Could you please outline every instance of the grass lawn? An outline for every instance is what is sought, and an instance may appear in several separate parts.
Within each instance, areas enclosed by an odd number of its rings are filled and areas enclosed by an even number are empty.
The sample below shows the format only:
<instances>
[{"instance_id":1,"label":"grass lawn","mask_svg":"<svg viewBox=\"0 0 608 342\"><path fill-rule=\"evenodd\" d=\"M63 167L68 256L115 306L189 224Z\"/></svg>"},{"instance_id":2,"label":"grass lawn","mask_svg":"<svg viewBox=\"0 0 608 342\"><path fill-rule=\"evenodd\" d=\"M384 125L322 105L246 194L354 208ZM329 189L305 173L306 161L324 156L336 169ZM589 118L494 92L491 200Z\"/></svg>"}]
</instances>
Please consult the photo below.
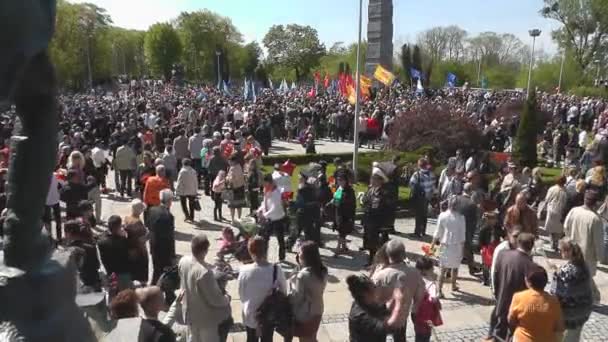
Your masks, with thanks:
<instances>
[{"instance_id":1,"label":"grass lawn","mask_svg":"<svg viewBox=\"0 0 608 342\"><path fill-rule=\"evenodd\" d=\"M308 167L308 164L304 165L297 165L291 178L292 188L296 193L298 186L299 171L303 166L304 168ZM410 188L401 186L399 188L399 199L401 203L409 199L410 195ZM368 184L363 182L359 182L354 185L355 194L360 192L364 192L367 190ZM329 176L333 175L336 166L330 163L327 167L327 175ZM269 165L264 165L262 168L263 173L266 174L273 172L273 167ZM358 206L360 204L357 202Z\"/></svg>"}]
</instances>

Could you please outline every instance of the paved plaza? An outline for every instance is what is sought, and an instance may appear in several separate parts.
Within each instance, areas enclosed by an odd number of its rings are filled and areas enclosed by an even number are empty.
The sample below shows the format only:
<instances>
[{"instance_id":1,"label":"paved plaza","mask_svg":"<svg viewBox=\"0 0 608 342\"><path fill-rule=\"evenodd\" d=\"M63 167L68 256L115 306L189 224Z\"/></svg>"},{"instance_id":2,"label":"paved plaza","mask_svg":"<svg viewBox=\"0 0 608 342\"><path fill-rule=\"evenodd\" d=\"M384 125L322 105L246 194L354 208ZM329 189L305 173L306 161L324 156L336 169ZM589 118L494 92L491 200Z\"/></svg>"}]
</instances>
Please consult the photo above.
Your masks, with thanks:
<instances>
[{"instance_id":1,"label":"paved plaza","mask_svg":"<svg viewBox=\"0 0 608 342\"><path fill-rule=\"evenodd\" d=\"M352 301L344 280L350 274L363 272L367 256L357 250L362 246L361 236L357 233L351 237L349 246L352 252L338 258L333 258L333 252L336 247L336 233L327 228L323 228L322 235L326 245L321 251L323 259L329 270L329 280L325 295L325 310L322 324L318 337L320 342L348 341L348 314ZM442 302L444 326L437 328L437 341L478 341L486 335L492 304L489 288L483 286L478 279L469 276L467 268L463 264L459 273L460 293L451 293L447 288L446 297ZM189 254L189 244L193 235L203 232L208 235L212 243L208 259L211 259L217 250L221 229L229 224L213 222L213 204L210 198L201 195L202 210L196 213L196 224L185 223L183 214L178 201L173 202L172 211L176 219L176 250L179 255ZM584 328L584 341L605 341L608 334L608 266L600 265L595 279L602 293L602 304L597 307ZM411 240L406 236L414 230L414 219L398 219L396 223L397 234L392 237L401 240L405 243L408 254L413 259L422 254L421 248L424 242ZM241 324L240 305L236 281L232 281L227 287L232 298L233 313L236 325L228 341L238 342L245 341L244 329ZM103 199L103 215L104 221L110 214L127 215L129 211L129 202L121 200L111 194ZM275 239L271 238L269 256L271 262L278 261L278 246ZM295 254L288 254L287 258L288 264L284 268L288 275L292 274L295 266ZM345 149L341 144L323 142L328 150ZM298 144L279 143L274 145L297 151ZM541 265L547 266L545 256L536 256L535 261ZM431 234L435 231L432 219L427 233ZM409 324L407 334L413 338L413 328ZM225 218L230 218L229 211L225 206L223 213ZM548 254L554 263L560 263L552 253ZM243 215L248 214L248 209L244 208ZM279 337L275 335L275 341L282 341ZM238 268L238 263L233 263L234 268ZM108 180L114 180L111 175Z\"/></svg>"}]
</instances>

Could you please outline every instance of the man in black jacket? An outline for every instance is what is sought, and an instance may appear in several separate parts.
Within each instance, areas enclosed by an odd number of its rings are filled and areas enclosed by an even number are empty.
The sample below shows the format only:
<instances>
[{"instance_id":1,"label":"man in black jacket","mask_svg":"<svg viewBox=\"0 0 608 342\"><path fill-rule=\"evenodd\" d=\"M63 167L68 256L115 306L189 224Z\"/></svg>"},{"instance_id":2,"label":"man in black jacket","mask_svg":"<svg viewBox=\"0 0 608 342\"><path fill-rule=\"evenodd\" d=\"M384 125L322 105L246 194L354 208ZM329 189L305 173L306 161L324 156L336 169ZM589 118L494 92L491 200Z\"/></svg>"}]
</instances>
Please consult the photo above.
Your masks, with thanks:
<instances>
[{"instance_id":1,"label":"man in black jacket","mask_svg":"<svg viewBox=\"0 0 608 342\"><path fill-rule=\"evenodd\" d=\"M68 184L62 187L60 191L60 198L66 205L66 217L68 220L77 218L80 216L79 205L82 200L87 200L89 191L97 186L95 182L83 183L77 171L75 170L69 170L67 173Z\"/></svg>"},{"instance_id":2,"label":"man in black jacket","mask_svg":"<svg viewBox=\"0 0 608 342\"><path fill-rule=\"evenodd\" d=\"M122 221L120 217L121 216L113 215L108 219L108 231L104 233L98 243L98 247L102 263L109 277L114 272L121 280L125 276L129 276L129 246L126 233L122 228Z\"/></svg>"},{"instance_id":3,"label":"man in black jacket","mask_svg":"<svg viewBox=\"0 0 608 342\"><path fill-rule=\"evenodd\" d=\"M160 276L165 268L173 265L175 257L175 241L174 230L175 232L174 218L170 211L173 198L173 193L168 189L160 191L160 196L161 206L150 207L147 219L147 226L150 232L150 250L153 266L153 271L152 284L156 284Z\"/></svg>"}]
</instances>

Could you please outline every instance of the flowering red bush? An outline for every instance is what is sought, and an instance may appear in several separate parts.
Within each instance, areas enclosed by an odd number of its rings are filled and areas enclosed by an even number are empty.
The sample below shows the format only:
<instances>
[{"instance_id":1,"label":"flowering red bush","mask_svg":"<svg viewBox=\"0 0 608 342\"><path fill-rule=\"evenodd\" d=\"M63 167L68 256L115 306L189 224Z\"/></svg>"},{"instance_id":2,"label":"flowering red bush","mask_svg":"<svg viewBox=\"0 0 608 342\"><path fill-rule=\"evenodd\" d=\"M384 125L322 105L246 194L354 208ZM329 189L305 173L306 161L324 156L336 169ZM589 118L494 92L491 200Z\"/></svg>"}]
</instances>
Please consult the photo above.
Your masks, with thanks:
<instances>
[{"instance_id":1,"label":"flowering red bush","mask_svg":"<svg viewBox=\"0 0 608 342\"><path fill-rule=\"evenodd\" d=\"M390 148L403 151L410 151L417 150L423 147L432 147L442 157L450 156L458 149L477 149L482 147L484 138L480 128L476 126L466 117L434 104L428 103L413 108L400 113L395 119L389 133L389 144Z\"/></svg>"}]
</instances>

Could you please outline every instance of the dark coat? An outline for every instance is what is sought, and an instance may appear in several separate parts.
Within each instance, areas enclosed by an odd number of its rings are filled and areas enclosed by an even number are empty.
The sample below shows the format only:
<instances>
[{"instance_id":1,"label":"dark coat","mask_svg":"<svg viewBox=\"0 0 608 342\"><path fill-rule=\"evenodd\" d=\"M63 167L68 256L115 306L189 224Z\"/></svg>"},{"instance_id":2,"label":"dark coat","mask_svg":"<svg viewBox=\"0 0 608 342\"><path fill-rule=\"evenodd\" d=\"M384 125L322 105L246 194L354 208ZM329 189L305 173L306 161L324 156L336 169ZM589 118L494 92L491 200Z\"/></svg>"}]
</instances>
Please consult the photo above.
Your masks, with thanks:
<instances>
[{"instance_id":1,"label":"dark coat","mask_svg":"<svg viewBox=\"0 0 608 342\"><path fill-rule=\"evenodd\" d=\"M113 235L106 231L102 236L98 243L98 245L101 261L108 275L115 273L118 275L123 274L128 274L130 269L129 256L129 246L127 238L122 236Z\"/></svg>"},{"instance_id":2,"label":"dark coat","mask_svg":"<svg viewBox=\"0 0 608 342\"><path fill-rule=\"evenodd\" d=\"M83 285L92 287L97 290L101 290L101 282L98 271L100 266L100 263L97 254L97 249L94 243L89 243L82 240L73 240L68 245L69 247L78 248L83 251L83 258L81 263L79 264L78 271L80 279Z\"/></svg>"},{"instance_id":3,"label":"dark coat","mask_svg":"<svg viewBox=\"0 0 608 342\"><path fill-rule=\"evenodd\" d=\"M356 197L354 191L352 187L349 186L343 189L342 198L340 201L334 201L334 205L336 210L335 217L337 228L341 235L345 236L351 233L354 228L355 215L356 205Z\"/></svg>"},{"instance_id":4,"label":"dark coat","mask_svg":"<svg viewBox=\"0 0 608 342\"><path fill-rule=\"evenodd\" d=\"M150 208L147 217L147 224L150 234L150 247L152 255L165 259L166 258L173 259L175 255L175 229L174 218L169 209L161 205L162 206L155 206Z\"/></svg>"},{"instance_id":5,"label":"dark coat","mask_svg":"<svg viewBox=\"0 0 608 342\"><path fill-rule=\"evenodd\" d=\"M60 198L66 205L66 215L69 219L78 217L80 214L78 207L79 203L83 200L87 200L89 191L94 188L96 184L69 183L62 187L60 191Z\"/></svg>"},{"instance_id":6,"label":"dark coat","mask_svg":"<svg viewBox=\"0 0 608 342\"><path fill-rule=\"evenodd\" d=\"M492 314L493 318L492 321L497 323L493 328L502 338L508 327L507 318L513 295L518 292L527 289L525 282L525 277L535 264L529 255L519 250L507 250L501 252L497 258L494 273L494 282L493 287L496 294L496 305Z\"/></svg>"},{"instance_id":7,"label":"dark coat","mask_svg":"<svg viewBox=\"0 0 608 342\"><path fill-rule=\"evenodd\" d=\"M157 320L147 319L142 319L138 342L176 342L176 336L171 328L162 323Z\"/></svg>"},{"instance_id":8,"label":"dark coat","mask_svg":"<svg viewBox=\"0 0 608 342\"><path fill-rule=\"evenodd\" d=\"M388 332L385 326L385 319L389 316L389 312L384 305L370 306L364 306L360 305L356 302L353 302L349 315L349 328L350 342L385 342Z\"/></svg>"}]
</instances>

